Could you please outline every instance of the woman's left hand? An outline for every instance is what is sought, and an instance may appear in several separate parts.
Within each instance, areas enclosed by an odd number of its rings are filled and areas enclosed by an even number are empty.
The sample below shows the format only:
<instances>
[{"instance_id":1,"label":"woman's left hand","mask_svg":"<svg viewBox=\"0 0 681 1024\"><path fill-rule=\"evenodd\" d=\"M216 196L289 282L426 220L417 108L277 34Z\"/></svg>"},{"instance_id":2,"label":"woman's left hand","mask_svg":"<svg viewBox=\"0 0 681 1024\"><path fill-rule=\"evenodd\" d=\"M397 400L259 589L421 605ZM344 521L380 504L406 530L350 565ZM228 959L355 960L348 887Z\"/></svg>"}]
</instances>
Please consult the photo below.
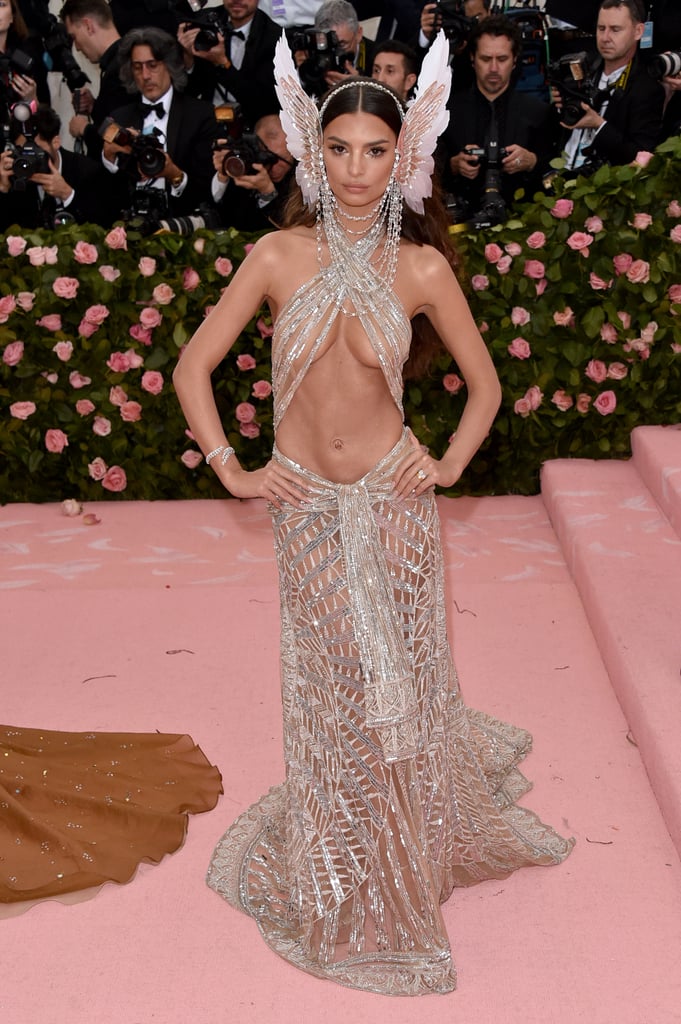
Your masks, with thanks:
<instances>
[{"instance_id":1,"label":"woman's left hand","mask_svg":"<svg viewBox=\"0 0 681 1024\"><path fill-rule=\"evenodd\" d=\"M16 93L20 96L22 100L29 103L37 99L37 86L35 81L30 77L15 73L12 77L12 87Z\"/></svg>"},{"instance_id":2,"label":"woman's left hand","mask_svg":"<svg viewBox=\"0 0 681 1024\"><path fill-rule=\"evenodd\" d=\"M441 486L448 487L454 484L459 475L444 467L442 462L433 458L413 434L410 434L412 449L401 463L395 477L394 485L396 495L403 498L417 496L434 486Z\"/></svg>"}]
</instances>

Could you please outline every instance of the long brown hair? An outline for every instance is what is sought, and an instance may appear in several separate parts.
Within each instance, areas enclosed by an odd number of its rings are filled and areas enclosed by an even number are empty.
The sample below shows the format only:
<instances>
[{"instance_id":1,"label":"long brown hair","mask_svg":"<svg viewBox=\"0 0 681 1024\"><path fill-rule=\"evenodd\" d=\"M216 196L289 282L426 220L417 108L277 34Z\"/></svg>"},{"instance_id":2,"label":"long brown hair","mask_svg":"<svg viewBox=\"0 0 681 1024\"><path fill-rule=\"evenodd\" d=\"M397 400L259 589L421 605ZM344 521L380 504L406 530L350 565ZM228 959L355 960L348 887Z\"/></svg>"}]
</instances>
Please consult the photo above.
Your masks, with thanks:
<instances>
[{"instance_id":1,"label":"long brown hair","mask_svg":"<svg viewBox=\"0 0 681 1024\"><path fill-rule=\"evenodd\" d=\"M344 114L363 112L379 117L398 137L402 122L400 110L404 108L398 95L381 84L380 88L367 88L367 84L376 85L373 80L359 77L352 81L358 88L348 88L348 83L342 83L329 92L322 114L322 131L336 118ZM403 202L401 237L417 245L431 245L444 255L455 273L459 272L460 260L454 248L449 231L449 223L438 182L434 179L432 196L424 200L424 215L418 214ZM404 379L424 376L441 348L441 341L431 323L422 313L412 319L413 335L410 353L403 372ZM290 192L284 213L283 227L303 226L310 227L316 223L316 212L305 205L299 187L293 186Z\"/></svg>"}]
</instances>

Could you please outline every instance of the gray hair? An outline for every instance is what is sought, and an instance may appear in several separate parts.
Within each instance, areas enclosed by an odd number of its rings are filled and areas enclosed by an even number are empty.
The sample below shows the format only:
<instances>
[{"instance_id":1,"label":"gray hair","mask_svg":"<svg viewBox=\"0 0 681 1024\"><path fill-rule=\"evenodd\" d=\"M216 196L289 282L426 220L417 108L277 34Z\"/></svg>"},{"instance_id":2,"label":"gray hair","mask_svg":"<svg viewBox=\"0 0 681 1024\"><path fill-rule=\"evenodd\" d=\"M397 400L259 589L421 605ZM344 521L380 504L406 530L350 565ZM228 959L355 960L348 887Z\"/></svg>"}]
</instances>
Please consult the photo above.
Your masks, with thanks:
<instances>
[{"instance_id":1,"label":"gray hair","mask_svg":"<svg viewBox=\"0 0 681 1024\"><path fill-rule=\"evenodd\" d=\"M356 10L348 0L325 0L319 8L315 16L314 27L321 31L328 31L337 25L346 24L350 26L353 33L356 33L359 27L359 22Z\"/></svg>"},{"instance_id":2,"label":"gray hair","mask_svg":"<svg viewBox=\"0 0 681 1024\"><path fill-rule=\"evenodd\" d=\"M181 50L176 39L162 29L152 26L131 29L122 39L118 50L120 62L120 79L127 92L133 94L139 92L132 70L132 52L135 46L148 46L156 60L161 61L166 65L174 88L182 92L188 81Z\"/></svg>"}]
</instances>

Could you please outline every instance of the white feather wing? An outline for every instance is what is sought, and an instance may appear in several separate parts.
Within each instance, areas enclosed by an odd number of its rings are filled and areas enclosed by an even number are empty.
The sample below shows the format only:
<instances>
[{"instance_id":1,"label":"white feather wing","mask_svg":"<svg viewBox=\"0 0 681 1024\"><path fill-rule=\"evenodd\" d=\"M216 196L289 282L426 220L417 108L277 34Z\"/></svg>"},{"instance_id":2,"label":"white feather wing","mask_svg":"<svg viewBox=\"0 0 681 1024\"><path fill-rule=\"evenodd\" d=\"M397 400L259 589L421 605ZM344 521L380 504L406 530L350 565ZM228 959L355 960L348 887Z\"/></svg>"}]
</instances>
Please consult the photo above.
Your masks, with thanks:
<instances>
[{"instance_id":1,"label":"white feather wing","mask_svg":"<svg viewBox=\"0 0 681 1024\"><path fill-rule=\"evenodd\" d=\"M276 92L282 109L280 117L290 154L297 160L296 178L308 207L313 207L316 201L321 179L320 157L321 133L318 111L312 99L303 91L284 32L283 31L275 49L274 70Z\"/></svg>"}]
</instances>

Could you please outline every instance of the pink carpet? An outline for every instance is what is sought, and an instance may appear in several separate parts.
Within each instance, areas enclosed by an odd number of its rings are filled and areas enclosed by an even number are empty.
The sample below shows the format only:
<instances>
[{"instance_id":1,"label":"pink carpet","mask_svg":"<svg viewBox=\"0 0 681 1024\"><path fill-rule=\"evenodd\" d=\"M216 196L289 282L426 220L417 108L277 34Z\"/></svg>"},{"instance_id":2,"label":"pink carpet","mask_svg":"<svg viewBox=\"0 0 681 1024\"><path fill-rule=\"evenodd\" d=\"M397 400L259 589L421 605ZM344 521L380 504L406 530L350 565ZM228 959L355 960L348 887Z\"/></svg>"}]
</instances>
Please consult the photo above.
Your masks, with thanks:
<instances>
[{"instance_id":1,"label":"pink carpet","mask_svg":"<svg viewBox=\"0 0 681 1024\"><path fill-rule=\"evenodd\" d=\"M46 728L189 732L224 774L225 794L213 812L191 819L186 846L157 867L144 866L129 886L106 885L93 899L70 907L51 901L0 923L0 1020L5 1024L298 1024L302 1022L419 1024L452 1020L464 1024L675 1024L681 1020L681 865L636 743L636 725L626 722L578 590L541 498L439 499L448 572L450 621L455 654L468 703L531 729L536 745L524 768L536 787L523 801L578 842L572 856L561 867L525 869L505 880L456 892L443 909L459 973L459 989L451 995L398 1000L346 990L304 975L277 958L262 942L253 922L230 908L203 884L205 871L215 840L237 814L282 777L278 666L278 604L269 519L256 502L105 503L88 507L102 522L90 527L62 515L58 505L10 505L0 510L0 594L3 629L2 718L8 723Z\"/></svg>"}]
</instances>

